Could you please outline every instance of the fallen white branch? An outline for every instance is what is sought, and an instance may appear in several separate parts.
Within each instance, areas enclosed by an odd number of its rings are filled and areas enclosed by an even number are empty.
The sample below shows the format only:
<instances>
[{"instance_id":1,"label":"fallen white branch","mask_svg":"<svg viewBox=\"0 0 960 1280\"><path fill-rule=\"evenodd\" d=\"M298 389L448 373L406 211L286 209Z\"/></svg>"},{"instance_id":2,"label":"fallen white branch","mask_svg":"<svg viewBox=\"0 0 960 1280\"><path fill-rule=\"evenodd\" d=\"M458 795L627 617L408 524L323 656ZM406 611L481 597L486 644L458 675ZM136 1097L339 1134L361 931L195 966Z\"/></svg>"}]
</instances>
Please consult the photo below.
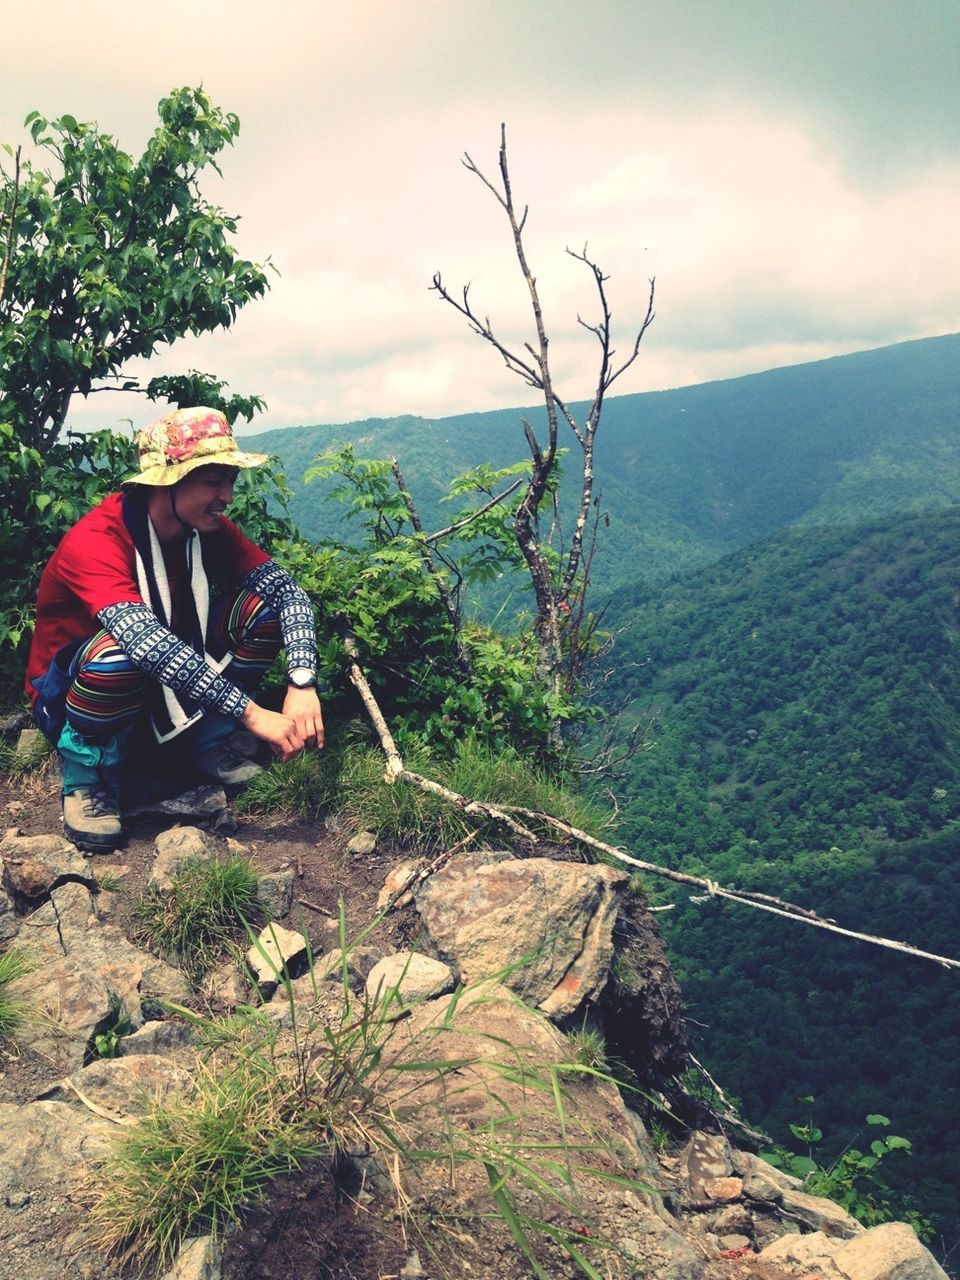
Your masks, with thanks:
<instances>
[{"instance_id":1,"label":"fallen white branch","mask_svg":"<svg viewBox=\"0 0 960 1280\"><path fill-rule=\"evenodd\" d=\"M752 891L728 889L710 880L641 860L551 815L515 806L499 806L469 798L420 775L406 769L385 720L367 681L356 662L356 647L349 635L344 642L351 660L349 672L376 729L387 758L386 782L403 781L442 798L465 814L479 816L502 824L526 843L536 845L537 835L512 815L519 815L531 823L549 825L568 837L625 865L647 873L706 891L707 897L724 899L803 923L849 938L936 963L948 969L960 969L960 960L938 955L901 942L844 928L812 911L767 894Z\"/></svg>"}]
</instances>

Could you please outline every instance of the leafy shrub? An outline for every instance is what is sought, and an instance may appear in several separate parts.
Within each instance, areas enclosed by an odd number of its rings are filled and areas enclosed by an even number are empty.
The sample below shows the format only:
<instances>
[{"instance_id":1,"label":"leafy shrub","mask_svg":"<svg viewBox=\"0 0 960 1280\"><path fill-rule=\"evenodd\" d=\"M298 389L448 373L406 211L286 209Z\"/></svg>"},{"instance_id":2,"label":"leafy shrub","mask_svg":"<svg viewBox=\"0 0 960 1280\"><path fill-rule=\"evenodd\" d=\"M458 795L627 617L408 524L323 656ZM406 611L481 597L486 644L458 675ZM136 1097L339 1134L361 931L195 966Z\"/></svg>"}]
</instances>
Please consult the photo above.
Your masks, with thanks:
<instances>
[{"instance_id":1,"label":"leafy shrub","mask_svg":"<svg viewBox=\"0 0 960 1280\"><path fill-rule=\"evenodd\" d=\"M790 1124L792 1135L807 1147L807 1154L797 1154L778 1145L762 1155L767 1162L802 1179L805 1191L833 1200L868 1227L903 1217L914 1226L921 1238L928 1238L931 1226L907 1206L894 1203L896 1197L885 1177L883 1162L895 1152L910 1154L913 1146L908 1139L895 1135L874 1136L866 1153L851 1145L829 1163L820 1164L813 1154L823 1141L823 1131L811 1122L802 1125ZM864 1123L875 1133L890 1126L889 1118L879 1114L869 1114Z\"/></svg>"}]
</instances>

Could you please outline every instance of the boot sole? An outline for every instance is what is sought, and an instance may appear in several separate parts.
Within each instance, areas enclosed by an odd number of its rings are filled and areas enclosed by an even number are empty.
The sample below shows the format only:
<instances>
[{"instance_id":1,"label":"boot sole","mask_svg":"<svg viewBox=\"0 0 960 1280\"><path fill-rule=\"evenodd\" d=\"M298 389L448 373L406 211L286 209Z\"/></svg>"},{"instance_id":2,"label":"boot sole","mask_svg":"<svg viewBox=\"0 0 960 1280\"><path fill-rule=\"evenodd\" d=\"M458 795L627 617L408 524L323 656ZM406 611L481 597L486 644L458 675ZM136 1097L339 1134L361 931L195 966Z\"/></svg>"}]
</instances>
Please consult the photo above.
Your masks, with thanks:
<instances>
[{"instance_id":1,"label":"boot sole","mask_svg":"<svg viewBox=\"0 0 960 1280\"><path fill-rule=\"evenodd\" d=\"M108 854L123 846L126 842L126 835L123 831L114 836L99 836L77 831L64 822L64 834L80 851L92 853L101 853Z\"/></svg>"}]
</instances>

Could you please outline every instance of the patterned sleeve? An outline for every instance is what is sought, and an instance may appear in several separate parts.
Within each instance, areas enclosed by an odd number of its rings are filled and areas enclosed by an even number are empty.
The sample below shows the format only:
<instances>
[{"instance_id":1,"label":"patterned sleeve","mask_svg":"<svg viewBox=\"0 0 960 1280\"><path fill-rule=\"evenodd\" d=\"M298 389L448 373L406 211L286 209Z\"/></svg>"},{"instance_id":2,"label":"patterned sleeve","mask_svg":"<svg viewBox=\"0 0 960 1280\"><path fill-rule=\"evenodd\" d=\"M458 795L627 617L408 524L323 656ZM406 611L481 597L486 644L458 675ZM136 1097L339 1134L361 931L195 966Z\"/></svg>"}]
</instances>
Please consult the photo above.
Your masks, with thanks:
<instances>
[{"instance_id":1,"label":"patterned sleeve","mask_svg":"<svg viewBox=\"0 0 960 1280\"><path fill-rule=\"evenodd\" d=\"M287 669L303 668L316 669L317 657L313 607L308 596L286 571L273 561L269 560L249 571L240 585L265 599L278 614L286 655Z\"/></svg>"},{"instance_id":2,"label":"patterned sleeve","mask_svg":"<svg viewBox=\"0 0 960 1280\"><path fill-rule=\"evenodd\" d=\"M98 620L135 664L178 695L184 695L208 710L240 719L250 699L248 694L209 666L200 655L162 624L145 604L129 601L106 606L97 613Z\"/></svg>"}]
</instances>

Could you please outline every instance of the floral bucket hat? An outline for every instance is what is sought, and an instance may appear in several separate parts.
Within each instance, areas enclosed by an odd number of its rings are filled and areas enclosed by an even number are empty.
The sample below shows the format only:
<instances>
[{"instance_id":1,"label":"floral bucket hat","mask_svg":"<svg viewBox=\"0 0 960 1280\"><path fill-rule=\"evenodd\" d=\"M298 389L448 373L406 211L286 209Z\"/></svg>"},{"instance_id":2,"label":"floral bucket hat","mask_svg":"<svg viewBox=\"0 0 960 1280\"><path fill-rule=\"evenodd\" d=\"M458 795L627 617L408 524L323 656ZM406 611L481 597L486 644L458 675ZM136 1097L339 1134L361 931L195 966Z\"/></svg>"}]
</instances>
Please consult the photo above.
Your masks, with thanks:
<instances>
[{"instance_id":1,"label":"floral bucket hat","mask_svg":"<svg viewBox=\"0 0 960 1280\"><path fill-rule=\"evenodd\" d=\"M219 411L204 407L177 409L168 413L140 432L137 437L140 471L127 479L124 483L154 486L171 486L199 467L213 464L241 469L259 466L269 460L267 455L242 451L238 447L226 417Z\"/></svg>"}]
</instances>

